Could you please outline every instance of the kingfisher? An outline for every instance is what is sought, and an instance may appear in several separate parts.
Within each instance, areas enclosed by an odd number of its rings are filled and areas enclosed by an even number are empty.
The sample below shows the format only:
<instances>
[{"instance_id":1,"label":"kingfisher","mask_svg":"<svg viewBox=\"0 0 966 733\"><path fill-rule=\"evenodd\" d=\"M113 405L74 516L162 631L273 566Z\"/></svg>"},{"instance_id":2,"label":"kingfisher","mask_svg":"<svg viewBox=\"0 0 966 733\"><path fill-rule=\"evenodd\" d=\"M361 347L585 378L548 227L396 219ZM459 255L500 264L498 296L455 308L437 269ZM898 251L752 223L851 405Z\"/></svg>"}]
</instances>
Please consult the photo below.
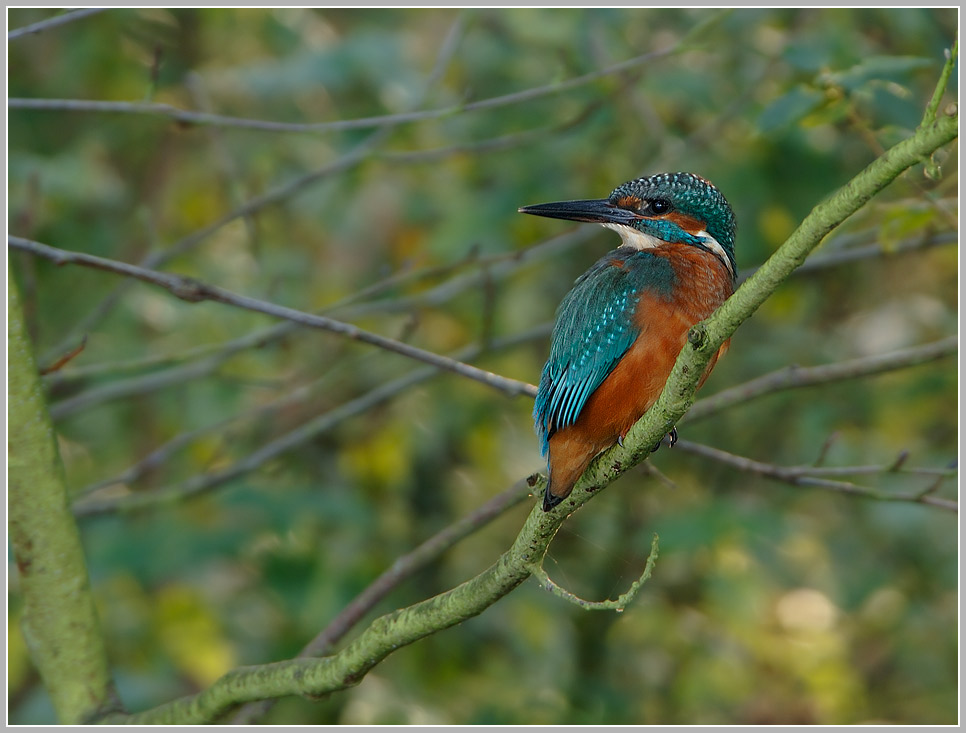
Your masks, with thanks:
<instances>
[{"instance_id":1,"label":"kingfisher","mask_svg":"<svg viewBox=\"0 0 966 733\"><path fill-rule=\"evenodd\" d=\"M539 216L599 224L620 234L622 242L579 277L557 310L549 357L543 369L533 412L542 455L547 458L548 480L542 510L549 511L565 499L595 456L616 443L622 445L625 434L657 400L684 345L690 328L707 317L733 293L736 282L735 242L736 224L734 213L725 196L709 181L692 173L660 173L623 183L605 199L554 202L521 207L518 212ZM698 385L703 383L728 346L727 340L711 359ZM677 433L672 429L668 436L672 445Z\"/></svg>"}]
</instances>

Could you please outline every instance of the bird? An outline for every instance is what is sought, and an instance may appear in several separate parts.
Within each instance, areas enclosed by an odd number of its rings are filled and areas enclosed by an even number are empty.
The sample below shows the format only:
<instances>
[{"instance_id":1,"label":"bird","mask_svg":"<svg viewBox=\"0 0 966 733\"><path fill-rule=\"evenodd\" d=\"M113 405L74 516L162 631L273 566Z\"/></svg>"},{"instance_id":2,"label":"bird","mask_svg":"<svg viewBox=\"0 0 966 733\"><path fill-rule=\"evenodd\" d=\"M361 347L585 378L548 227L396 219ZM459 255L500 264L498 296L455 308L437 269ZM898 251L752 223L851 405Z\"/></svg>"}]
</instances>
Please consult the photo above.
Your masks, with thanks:
<instances>
[{"instance_id":1,"label":"bird","mask_svg":"<svg viewBox=\"0 0 966 733\"><path fill-rule=\"evenodd\" d=\"M546 513L561 503L596 456L614 444L622 445L626 433L659 397L692 326L710 316L733 292L736 284L735 215L726 198L710 181L691 172L659 173L622 183L605 199L564 201L519 207L519 213L602 225L620 234L621 243L580 276L557 308L549 356L542 371L532 414L542 454L547 459L548 479L542 506ZM728 347L727 340L711 359L699 383L699 388ZM674 428L667 434L671 445L678 438Z\"/></svg>"}]
</instances>

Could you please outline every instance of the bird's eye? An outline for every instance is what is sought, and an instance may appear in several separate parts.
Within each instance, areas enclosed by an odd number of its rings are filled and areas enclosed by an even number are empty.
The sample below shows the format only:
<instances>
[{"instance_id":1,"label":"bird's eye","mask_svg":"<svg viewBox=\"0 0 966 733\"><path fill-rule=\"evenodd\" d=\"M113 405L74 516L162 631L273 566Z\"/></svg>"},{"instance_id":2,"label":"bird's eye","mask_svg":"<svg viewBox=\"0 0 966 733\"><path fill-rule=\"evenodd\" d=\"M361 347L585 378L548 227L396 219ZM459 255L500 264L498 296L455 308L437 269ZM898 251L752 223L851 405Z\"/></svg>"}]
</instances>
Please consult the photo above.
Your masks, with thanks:
<instances>
[{"instance_id":1,"label":"bird's eye","mask_svg":"<svg viewBox=\"0 0 966 733\"><path fill-rule=\"evenodd\" d=\"M669 212L672 208L670 203L665 200L652 200L650 203L650 208L653 213L660 215Z\"/></svg>"}]
</instances>

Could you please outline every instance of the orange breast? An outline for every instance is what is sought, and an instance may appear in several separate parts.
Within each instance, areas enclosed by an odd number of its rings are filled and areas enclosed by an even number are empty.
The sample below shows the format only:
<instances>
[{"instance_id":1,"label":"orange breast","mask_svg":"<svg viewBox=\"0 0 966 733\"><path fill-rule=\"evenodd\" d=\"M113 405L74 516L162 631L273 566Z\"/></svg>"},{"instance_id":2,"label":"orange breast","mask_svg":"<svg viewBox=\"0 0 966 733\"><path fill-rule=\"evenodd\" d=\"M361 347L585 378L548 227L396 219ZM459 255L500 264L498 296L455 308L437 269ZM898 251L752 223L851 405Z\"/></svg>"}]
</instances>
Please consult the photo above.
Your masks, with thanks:
<instances>
[{"instance_id":1,"label":"orange breast","mask_svg":"<svg viewBox=\"0 0 966 733\"><path fill-rule=\"evenodd\" d=\"M709 316L732 292L730 275L716 258L694 248L682 246L655 249L656 254L668 257L678 277L671 299L646 293L639 300L635 314L635 322L641 333L621 361L588 399L575 423L554 433L549 440L550 493L559 497L567 496L578 479L596 455L612 445L630 429L658 398L685 343L691 326ZM705 380L719 357L727 348L727 341L711 360L701 381Z\"/></svg>"}]
</instances>

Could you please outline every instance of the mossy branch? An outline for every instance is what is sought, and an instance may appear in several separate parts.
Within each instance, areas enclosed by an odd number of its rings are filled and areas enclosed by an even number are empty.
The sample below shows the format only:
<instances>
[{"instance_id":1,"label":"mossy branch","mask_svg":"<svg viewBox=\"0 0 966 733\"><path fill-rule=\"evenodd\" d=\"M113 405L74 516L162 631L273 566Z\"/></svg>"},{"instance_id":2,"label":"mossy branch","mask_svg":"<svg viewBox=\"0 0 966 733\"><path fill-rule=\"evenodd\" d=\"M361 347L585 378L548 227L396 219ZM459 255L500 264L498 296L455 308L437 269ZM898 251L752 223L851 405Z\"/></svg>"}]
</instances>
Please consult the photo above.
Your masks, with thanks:
<instances>
[{"instance_id":1,"label":"mossy branch","mask_svg":"<svg viewBox=\"0 0 966 733\"><path fill-rule=\"evenodd\" d=\"M376 619L354 642L335 655L319 659L298 659L230 671L204 691L135 715L111 715L100 722L109 723L195 724L215 721L239 703L287 695L319 696L357 684L367 672L396 649L475 616L518 586L538 568L557 530L569 514L590 499L590 495L648 456L649 449L683 416L692 403L697 382L711 355L783 282L830 231L854 213L898 175L957 136L957 118L949 114L931 124L924 124L908 139L892 148L811 212L793 234L759 270L711 317L692 329L690 345L684 349L658 402L629 433L622 447L614 447L593 463L571 496L556 509L546 514L535 505L511 548L490 568L459 586L433 598ZM543 488L544 478L534 479L535 494Z\"/></svg>"},{"instance_id":2,"label":"mossy branch","mask_svg":"<svg viewBox=\"0 0 966 733\"><path fill-rule=\"evenodd\" d=\"M60 721L68 725L85 722L117 707L102 635L99 628L78 529L69 506L63 470L24 320L18 289L12 277L8 276L8 498L10 542L19 573L20 589L24 604L21 626L31 657L41 676Z\"/></svg>"}]
</instances>

